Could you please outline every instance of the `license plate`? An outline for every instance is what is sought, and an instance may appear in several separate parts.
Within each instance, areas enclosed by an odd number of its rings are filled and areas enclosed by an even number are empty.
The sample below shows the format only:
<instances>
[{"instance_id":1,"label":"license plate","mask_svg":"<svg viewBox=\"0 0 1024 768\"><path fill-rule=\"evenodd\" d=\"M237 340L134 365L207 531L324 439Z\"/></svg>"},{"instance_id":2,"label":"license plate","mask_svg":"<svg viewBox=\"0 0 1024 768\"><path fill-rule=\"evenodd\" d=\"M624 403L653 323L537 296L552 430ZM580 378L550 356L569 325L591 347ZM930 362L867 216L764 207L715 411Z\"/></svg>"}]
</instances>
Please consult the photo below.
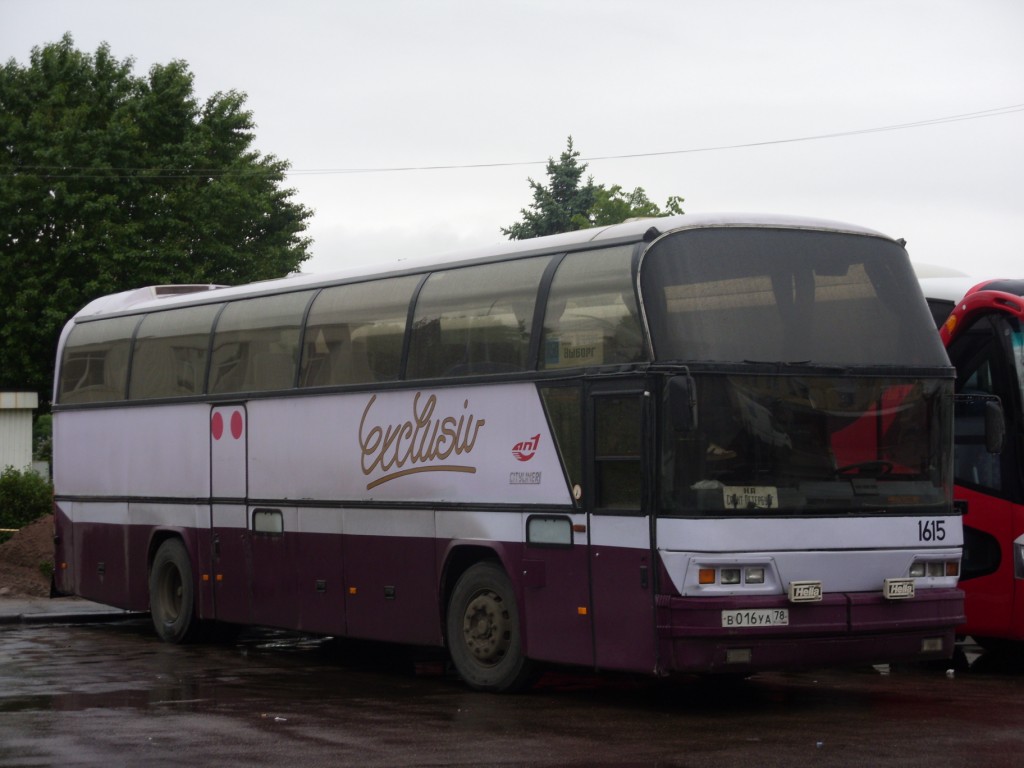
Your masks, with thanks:
<instances>
[{"instance_id":1,"label":"license plate","mask_svg":"<svg viewBox=\"0 0 1024 768\"><path fill-rule=\"evenodd\" d=\"M724 610L721 613L721 626L730 628L747 627L787 626L789 622L788 609L777 609Z\"/></svg>"}]
</instances>

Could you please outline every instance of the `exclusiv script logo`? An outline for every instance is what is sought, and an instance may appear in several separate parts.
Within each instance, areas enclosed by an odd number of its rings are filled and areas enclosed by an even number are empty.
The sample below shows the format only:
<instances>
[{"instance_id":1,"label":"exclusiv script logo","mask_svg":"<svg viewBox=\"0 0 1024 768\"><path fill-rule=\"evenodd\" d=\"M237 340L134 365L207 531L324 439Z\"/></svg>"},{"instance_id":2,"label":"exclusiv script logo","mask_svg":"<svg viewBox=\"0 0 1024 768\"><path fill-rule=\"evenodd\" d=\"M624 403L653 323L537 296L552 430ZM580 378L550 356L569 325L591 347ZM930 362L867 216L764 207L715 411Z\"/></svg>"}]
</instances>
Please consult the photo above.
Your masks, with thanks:
<instances>
[{"instance_id":1,"label":"exclusiv script logo","mask_svg":"<svg viewBox=\"0 0 1024 768\"><path fill-rule=\"evenodd\" d=\"M486 422L470 412L468 399L463 402L462 414L436 414L438 397L417 392L413 398L411 417L387 423L376 422L371 412L378 396L373 395L365 407L359 426L359 442L361 450L361 470L366 477L379 474L366 485L368 490L400 477L423 472L452 472L475 473L477 468L469 464L452 462L453 457L467 457L471 453L481 430Z\"/></svg>"}]
</instances>

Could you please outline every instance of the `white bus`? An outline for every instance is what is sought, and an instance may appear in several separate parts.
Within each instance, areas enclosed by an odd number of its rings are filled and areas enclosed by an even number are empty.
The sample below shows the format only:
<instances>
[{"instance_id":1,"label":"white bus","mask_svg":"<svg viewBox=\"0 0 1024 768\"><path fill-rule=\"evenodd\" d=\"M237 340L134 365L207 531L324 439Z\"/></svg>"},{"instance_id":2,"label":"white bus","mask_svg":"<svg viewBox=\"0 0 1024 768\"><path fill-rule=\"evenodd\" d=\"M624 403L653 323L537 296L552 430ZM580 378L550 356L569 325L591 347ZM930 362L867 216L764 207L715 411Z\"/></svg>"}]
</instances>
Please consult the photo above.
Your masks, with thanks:
<instances>
[{"instance_id":1,"label":"white bus","mask_svg":"<svg viewBox=\"0 0 1024 768\"><path fill-rule=\"evenodd\" d=\"M770 216L686 216L628 223L515 243L466 255L233 287L189 286L146 288L97 299L74 316L60 337L53 406L57 590L126 609L151 610L157 633L170 642L187 640L214 621L447 648L458 672L474 689L509 690L525 686L543 662L649 673L746 673L766 669L948 657L964 610L958 583L962 526L951 505L952 372L901 244L878 233L846 224Z\"/></svg>"}]
</instances>

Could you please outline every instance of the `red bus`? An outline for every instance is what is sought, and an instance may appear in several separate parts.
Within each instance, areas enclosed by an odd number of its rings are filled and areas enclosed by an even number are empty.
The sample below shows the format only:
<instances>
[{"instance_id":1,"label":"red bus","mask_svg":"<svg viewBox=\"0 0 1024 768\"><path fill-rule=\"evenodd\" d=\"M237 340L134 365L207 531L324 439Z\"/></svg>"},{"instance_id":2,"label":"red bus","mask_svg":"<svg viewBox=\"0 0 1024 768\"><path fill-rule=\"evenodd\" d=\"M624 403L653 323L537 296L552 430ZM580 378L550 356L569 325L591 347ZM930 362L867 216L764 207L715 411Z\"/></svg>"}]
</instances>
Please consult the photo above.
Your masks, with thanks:
<instances>
[{"instance_id":1,"label":"red bus","mask_svg":"<svg viewBox=\"0 0 1024 768\"><path fill-rule=\"evenodd\" d=\"M957 583L962 547L961 518L952 510L951 456L953 374L901 243L862 227L792 217L690 215L624 224L514 243L466 254L225 288L209 286L147 288L97 299L68 322L59 344L53 408L57 589L108 604L151 612L158 635L172 643L189 639L210 622L259 625L398 643L446 647L459 673L474 689L507 690L525 686L540 663L669 675L674 672L747 673L763 669L949 657L964 609Z\"/></svg>"},{"instance_id":2,"label":"red bus","mask_svg":"<svg viewBox=\"0 0 1024 768\"><path fill-rule=\"evenodd\" d=\"M920 282L949 355L957 370L956 389L958 394L954 455L955 500L962 507L964 530L964 555L960 585L966 596L966 623L958 630L988 647L1024 641L1024 406L1024 279L979 279L961 275L929 276L929 268L919 268Z\"/></svg>"}]
</instances>

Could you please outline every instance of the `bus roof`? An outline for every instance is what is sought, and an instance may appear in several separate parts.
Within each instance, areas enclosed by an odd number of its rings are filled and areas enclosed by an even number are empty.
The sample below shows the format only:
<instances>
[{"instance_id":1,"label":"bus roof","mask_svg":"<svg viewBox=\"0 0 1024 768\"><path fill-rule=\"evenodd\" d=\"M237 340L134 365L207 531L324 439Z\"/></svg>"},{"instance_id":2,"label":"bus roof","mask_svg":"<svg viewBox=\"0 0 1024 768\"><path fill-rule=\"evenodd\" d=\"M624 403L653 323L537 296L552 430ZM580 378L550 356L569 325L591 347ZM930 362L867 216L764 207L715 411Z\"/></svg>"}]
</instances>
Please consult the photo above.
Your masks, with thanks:
<instances>
[{"instance_id":1,"label":"bus roof","mask_svg":"<svg viewBox=\"0 0 1024 768\"><path fill-rule=\"evenodd\" d=\"M924 296L928 299L956 302L962 299L969 293L981 290L994 290L1021 296L1024 289L1024 281L1019 279L995 278L983 278L965 275L935 276L922 277L919 271L919 280Z\"/></svg>"},{"instance_id":2,"label":"bus roof","mask_svg":"<svg viewBox=\"0 0 1024 768\"><path fill-rule=\"evenodd\" d=\"M349 282L357 282L371 278L422 273L440 268L586 248L601 243L626 243L653 239L667 233L689 229L729 227L749 227L807 229L890 238L882 233L861 226L830 220L773 214L715 213L632 219L622 223L525 240L499 243L454 253L358 265L330 273L302 274L231 287L215 285L150 286L96 298L77 313L72 320L81 320L122 313L129 314L184 305L206 303Z\"/></svg>"}]
</instances>

